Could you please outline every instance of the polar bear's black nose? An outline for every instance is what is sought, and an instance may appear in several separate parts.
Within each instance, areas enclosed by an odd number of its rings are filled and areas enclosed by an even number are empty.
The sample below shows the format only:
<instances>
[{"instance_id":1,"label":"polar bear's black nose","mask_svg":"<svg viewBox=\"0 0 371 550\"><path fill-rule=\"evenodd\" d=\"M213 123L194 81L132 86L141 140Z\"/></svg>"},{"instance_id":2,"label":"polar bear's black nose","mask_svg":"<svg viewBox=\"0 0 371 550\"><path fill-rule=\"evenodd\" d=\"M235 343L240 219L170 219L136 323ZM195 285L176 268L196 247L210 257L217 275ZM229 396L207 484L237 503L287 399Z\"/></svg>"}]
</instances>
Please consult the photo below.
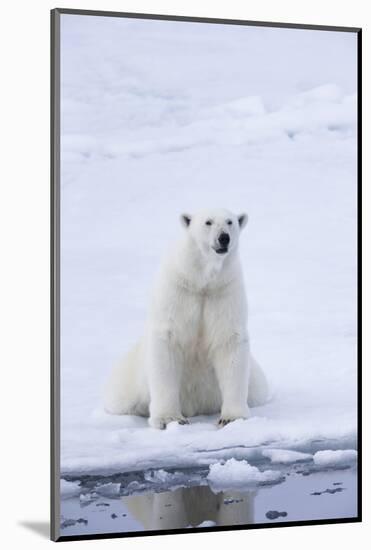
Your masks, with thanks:
<instances>
[{"instance_id":1,"label":"polar bear's black nose","mask_svg":"<svg viewBox=\"0 0 371 550\"><path fill-rule=\"evenodd\" d=\"M223 247L227 247L230 241L230 236L226 233L222 232L224 233L221 233L218 239L221 246Z\"/></svg>"}]
</instances>

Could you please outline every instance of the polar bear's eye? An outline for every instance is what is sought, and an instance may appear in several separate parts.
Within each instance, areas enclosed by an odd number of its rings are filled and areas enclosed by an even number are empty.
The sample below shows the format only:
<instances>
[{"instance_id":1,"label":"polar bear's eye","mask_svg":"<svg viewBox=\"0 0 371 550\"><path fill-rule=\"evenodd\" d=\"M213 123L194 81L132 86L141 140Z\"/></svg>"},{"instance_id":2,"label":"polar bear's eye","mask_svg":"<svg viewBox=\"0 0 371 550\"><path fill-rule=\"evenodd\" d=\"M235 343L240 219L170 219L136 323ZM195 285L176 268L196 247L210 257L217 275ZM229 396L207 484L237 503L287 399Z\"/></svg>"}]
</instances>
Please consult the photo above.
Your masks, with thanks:
<instances>
[{"instance_id":1,"label":"polar bear's eye","mask_svg":"<svg viewBox=\"0 0 371 550\"><path fill-rule=\"evenodd\" d=\"M205 223L206 225L211 226L213 222L211 221L213 220L207 220Z\"/></svg>"},{"instance_id":2,"label":"polar bear's eye","mask_svg":"<svg viewBox=\"0 0 371 550\"><path fill-rule=\"evenodd\" d=\"M227 220L227 222L225 222L229 225L232 225L233 221L232 223L232 220Z\"/></svg>"}]
</instances>

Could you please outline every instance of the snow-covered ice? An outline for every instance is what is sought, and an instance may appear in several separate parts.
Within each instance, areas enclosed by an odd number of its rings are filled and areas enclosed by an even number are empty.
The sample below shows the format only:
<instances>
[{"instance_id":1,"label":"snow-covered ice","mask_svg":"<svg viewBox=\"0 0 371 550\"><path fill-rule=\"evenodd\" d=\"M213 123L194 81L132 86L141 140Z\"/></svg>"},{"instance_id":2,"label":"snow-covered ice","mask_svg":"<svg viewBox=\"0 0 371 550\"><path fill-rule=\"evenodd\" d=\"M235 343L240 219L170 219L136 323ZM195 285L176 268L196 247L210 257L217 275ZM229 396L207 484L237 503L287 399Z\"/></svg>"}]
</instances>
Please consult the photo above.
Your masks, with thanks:
<instances>
[{"instance_id":1,"label":"snow-covered ice","mask_svg":"<svg viewBox=\"0 0 371 550\"><path fill-rule=\"evenodd\" d=\"M356 446L356 157L356 36L350 33L200 24L62 15L61 89L61 469L63 473L85 473L212 465L223 459L267 460L264 449L282 449L311 453L319 449L344 449ZM249 212L249 224L241 240L241 254L249 301L249 329L253 352L265 370L273 389L273 399L265 406L253 410L251 419L237 421L220 430L216 426L217 418L195 417L189 426L171 425L163 432L150 429L145 418L108 416L102 409L102 387L113 364L136 342L143 329L152 283L161 258L181 230L178 220L180 212L217 206Z\"/></svg>"},{"instance_id":2,"label":"snow-covered ice","mask_svg":"<svg viewBox=\"0 0 371 550\"><path fill-rule=\"evenodd\" d=\"M319 451L315 453L313 458L314 462L317 466L325 467L342 466L348 465L354 463L357 459L357 451L352 449L348 449L344 450L325 450Z\"/></svg>"},{"instance_id":3,"label":"snow-covered ice","mask_svg":"<svg viewBox=\"0 0 371 550\"><path fill-rule=\"evenodd\" d=\"M267 458L269 458L272 463L283 464L291 464L296 462L309 461L313 459L312 454L295 451L284 449L267 449L262 451L262 455Z\"/></svg>"},{"instance_id":4,"label":"snow-covered ice","mask_svg":"<svg viewBox=\"0 0 371 550\"><path fill-rule=\"evenodd\" d=\"M232 458L223 463L212 464L209 469L209 473L207 477L209 484L214 491L222 491L228 489L238 489L255 486L261 484L273 483L283 479L280 471L266 470L259 470L257 467L250 464L245 460L237 460Z\"/></svg>"}]
</instances>

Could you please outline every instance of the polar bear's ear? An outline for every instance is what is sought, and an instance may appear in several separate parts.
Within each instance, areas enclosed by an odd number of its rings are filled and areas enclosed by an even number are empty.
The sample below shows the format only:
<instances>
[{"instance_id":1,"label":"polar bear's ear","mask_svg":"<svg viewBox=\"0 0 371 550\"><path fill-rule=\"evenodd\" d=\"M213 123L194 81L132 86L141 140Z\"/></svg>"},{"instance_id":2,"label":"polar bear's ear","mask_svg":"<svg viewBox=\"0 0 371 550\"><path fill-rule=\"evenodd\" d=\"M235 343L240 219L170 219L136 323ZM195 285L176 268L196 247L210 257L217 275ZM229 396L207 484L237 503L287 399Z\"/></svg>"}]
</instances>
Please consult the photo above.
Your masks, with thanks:
<instances>
[{"instance_id":1,"label":"polar bear's ear","mask_svg":"<svg viewBox=\"0 0 371 550\"><path fill-rule=\"evenodd\" d=\"M191 221L191 216L189 214L183 213L182 215L181 213L180 220L181 222L184 227L188 227L190 225Z\"/></svg>"},{"instance_id":2,"label":"polar bear's ear","mask_svg":"<svg viewBox=\"0 0 371 550\"><path fill-rule=\"evenodd\" d=\"M245 213L241 213L243 214L238 215L238 222L241 229L245 227L247 223L248 219L248 215Z\"/></svg>"}]
</instances>

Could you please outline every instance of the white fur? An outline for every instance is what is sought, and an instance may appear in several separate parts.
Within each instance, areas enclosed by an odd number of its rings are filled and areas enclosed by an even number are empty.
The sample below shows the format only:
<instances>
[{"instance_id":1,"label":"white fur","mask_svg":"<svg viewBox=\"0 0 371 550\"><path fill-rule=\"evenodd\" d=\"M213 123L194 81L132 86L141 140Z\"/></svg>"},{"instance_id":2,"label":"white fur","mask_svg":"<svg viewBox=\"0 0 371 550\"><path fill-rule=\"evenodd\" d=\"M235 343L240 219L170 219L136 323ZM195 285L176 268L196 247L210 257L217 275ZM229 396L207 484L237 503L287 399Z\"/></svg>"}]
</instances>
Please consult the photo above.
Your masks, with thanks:
<instances>
[{"instance_id":1,"label":"white fur","mask_svg":"<svg viewBox=\"0 0 371 550\"><path fill-rule=\"evenodd\" d=\"M247 222L247 215L236 216L225 210L211 210L191 216L184 215L180 218L185 228L185 235L162 266L153 297L144 337L113 372L107 386L105 401L105 409L112 414L136 414L150 417L150 424L154 427L163 428L173 420L184 422L185 418L200 414L212 414L221 411L220 423L224 424L238 418L246 418L250 415L248 405L253 406L265 403L268 396L268 389L264 373L251 355L247 330L247 309L242 271L238 255L238 244L240 232ZM230 240L228 251L222 254L217 253L221 233L228 233Z\"/></svg>"}]
</instances>

